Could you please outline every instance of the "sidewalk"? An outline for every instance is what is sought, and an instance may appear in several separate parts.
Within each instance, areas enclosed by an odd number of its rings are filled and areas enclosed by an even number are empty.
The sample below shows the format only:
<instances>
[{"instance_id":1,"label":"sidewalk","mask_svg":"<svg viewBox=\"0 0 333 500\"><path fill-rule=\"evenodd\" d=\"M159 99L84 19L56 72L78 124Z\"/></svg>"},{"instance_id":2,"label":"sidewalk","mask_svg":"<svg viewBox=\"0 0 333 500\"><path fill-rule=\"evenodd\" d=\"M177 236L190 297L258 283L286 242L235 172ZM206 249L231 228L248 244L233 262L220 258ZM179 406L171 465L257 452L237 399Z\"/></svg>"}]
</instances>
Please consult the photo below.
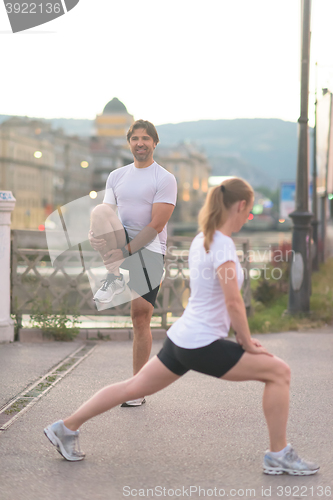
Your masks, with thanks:
<instances>
[{"instance_id":1,"label":"sidewalk","mask_svg":"<svg viewBox=\"0 0 333 500\"><path fill-rule=\"evenodd\" d=\"M237 383L225 382L193 372L188 373L178 381L161 392L147 398L147 404L139 408L116 408L86 423L82 428L81 445L86 453L86 460L78 463L67 463L48 442L43 433L43 428L53 421L66 416L103 386L131 376L132 342L97 342L96 349L34 405L24 413L5 431L0 431L0 500L110 500L136 497L151 498L200 498L205 497L253 498L260 499L268 496L273 499L288 498L286 487L299 487L299 494L311 498L331 498L331 494L320 495L321 489L333 492L332 447L333 438L332 421L333 388L332 381L333 327L325 329L303 333L294 332L260 335L261 341L270 351L288 362L292 370L291 400L288 438L303 457L319 462L321 466L319 473L312 477L268 476L262 475L261 462L268 443L267 431L261 407L263 385L256 382ZM48 371L84 343L19 344L0 345L1 404L5 402ZM151 354L157 354L162 344L162 340L155 340Z\"/></svg>"}]
</instances>

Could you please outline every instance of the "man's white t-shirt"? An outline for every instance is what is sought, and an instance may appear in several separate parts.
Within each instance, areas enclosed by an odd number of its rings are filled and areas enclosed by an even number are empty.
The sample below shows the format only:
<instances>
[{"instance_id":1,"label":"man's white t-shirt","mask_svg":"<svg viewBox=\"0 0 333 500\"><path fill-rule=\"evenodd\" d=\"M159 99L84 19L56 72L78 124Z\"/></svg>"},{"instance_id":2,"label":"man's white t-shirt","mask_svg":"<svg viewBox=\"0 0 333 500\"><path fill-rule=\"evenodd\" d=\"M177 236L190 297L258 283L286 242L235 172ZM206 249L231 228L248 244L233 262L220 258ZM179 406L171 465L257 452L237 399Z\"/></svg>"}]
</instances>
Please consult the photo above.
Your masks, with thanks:
<instances>
[{"instance_id":1,"label":"man's white t-shirt","mask_svg":"<svg viewBox=\"0 0 333 500\"><path fill-rule=\"evenodd\" d=\"M236 262L236 269L238 285L240 290L244 278L242 269L237 256L233 239L216 230L208 253L206 253L203 243L204 239L203 233L199 233L194 239L191 245L189 255L190 281L191 295L187 306L181 318L175 322L167 332L167 336L179 347L192 349L206 346L220 338L227 337L231 321L226 306L224 293L221 287L216 271L220 265L228 261ZM228 275L230 279L232 275L231 269Z\"/></svg>"},{"instance_id":2,"label":"man's white t-shirt","mask_svg":"<svg viewBox=\"0 0 333 500\"><path fill-rule=\"evenodd\" d=\"M174 175L169 172L154 161L149 167L143 168L136 168L134 163L112 171L107 179L105 196L103 202L118 206L118 217L127 231L130 238L132 239L145 227L151 222L152 214L152 205L155 203L168 203L176 206L177 192L177 184ZM166 254L167 224L163 229L156 237L146 248L152 251L164 254Z\"/></svg>"}]
</instances>

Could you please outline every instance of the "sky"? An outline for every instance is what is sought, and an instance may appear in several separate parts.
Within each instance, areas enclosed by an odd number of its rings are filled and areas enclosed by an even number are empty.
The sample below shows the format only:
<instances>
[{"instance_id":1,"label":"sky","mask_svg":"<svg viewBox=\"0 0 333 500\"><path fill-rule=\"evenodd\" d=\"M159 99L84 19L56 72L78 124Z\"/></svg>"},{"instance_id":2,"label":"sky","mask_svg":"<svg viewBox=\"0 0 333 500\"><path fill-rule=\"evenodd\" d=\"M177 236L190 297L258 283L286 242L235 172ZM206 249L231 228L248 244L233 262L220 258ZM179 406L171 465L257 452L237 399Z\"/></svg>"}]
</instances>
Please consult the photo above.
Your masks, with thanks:
<instances>
[{"instance_id":1,"label":"sky","mask_svg":"<svg viewBox=\"0 0 333 500\"><path fill-rule=\"evenodd\" d=\"M41 26L19 33L12 34L3 1L0 6L1 80L0 114L17 115L51 118L94 118L113 97L118 97L136 119L148 119L156 125L204 119L277 118L296 122L300 113L300 0L146 0L142 2L131 0L80 0L77 6L65 15ZM309 114L310 122L313 126L316 80L319 91L323 86L333 88L333 31L330 25L333 18L333 2L329 0L312 0ZM315 66L318 62L317 79Z\"/></svg>"}]
</instances>

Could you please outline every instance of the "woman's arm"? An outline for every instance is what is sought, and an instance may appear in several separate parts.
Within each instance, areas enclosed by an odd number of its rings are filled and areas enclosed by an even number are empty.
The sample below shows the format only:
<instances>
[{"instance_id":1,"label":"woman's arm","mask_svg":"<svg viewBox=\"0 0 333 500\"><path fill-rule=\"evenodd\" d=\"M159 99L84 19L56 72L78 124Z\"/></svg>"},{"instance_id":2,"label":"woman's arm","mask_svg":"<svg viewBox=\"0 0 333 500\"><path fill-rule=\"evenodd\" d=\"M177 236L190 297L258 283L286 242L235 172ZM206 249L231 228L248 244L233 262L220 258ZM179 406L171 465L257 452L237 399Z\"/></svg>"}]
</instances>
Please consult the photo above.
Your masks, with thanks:
<instances>
[{"instance_id":1,"label":"woman's arm","mask_svg":"<svg viewBox=\"0 0 333 500\"><path fill-rule=\"evenodd\" d=\"M246 314L246 310L242 296L238 287L236 265L234 261L228 261L217 268L217 273L221 287L224 293L226 305L231 321L234 330L237 332L236 337L237 342L242 346L245 351L256 354L263 353L268 354L267 350L256 340L251 338L251 335Z\"/></svg>"}]
</instances>

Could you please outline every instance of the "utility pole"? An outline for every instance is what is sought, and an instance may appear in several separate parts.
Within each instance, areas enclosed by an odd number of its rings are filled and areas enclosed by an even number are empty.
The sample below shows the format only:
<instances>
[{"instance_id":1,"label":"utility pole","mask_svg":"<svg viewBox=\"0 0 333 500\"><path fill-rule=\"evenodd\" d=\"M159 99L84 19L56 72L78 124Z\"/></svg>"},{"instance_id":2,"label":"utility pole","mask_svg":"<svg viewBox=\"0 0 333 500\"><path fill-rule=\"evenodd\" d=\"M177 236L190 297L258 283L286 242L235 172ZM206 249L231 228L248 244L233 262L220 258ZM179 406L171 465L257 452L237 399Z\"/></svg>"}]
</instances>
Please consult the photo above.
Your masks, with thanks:
<instances>
[{"instance_id":1,"label":"utility pole","mask_svg":"<svg viewBox=\"0 0 333 500\"><path fill-rule=\"evenodd\" d=\"M316 143L317 125L317 62L316 64L316 76L315 99L315 121L314 130L313 153L313 168L312 191L312 206L313 218L311 222L312 226L312 234L314 245L315 251L312 262L312 271L319 271L319 258L318 235L318 223L319 225L318 216L317 193L317 163L316 159L317 151Z\"/></svg>"},{"instance_id":2,"label":"utility pole","mask_svg":"<svg viewBox=\"0 0 333 500\"><path fill-rule=\"evenodd\" d=\"M309 162L308 121L309 68L310 46L310 22L311 0L302 0L301 4L302 14L301 65L301 103L300 101L301 112L299 120L299 132L297 166L296 191L296 210L290 214L293 222L292 245L293 254L291 265L289 292L289 299L288 310L291 314L295 313L306 312L310 311L311 277L311 256L310 252L311 230L310 222L313 215L308 209Z\"/></svg>"}]
</instances>

